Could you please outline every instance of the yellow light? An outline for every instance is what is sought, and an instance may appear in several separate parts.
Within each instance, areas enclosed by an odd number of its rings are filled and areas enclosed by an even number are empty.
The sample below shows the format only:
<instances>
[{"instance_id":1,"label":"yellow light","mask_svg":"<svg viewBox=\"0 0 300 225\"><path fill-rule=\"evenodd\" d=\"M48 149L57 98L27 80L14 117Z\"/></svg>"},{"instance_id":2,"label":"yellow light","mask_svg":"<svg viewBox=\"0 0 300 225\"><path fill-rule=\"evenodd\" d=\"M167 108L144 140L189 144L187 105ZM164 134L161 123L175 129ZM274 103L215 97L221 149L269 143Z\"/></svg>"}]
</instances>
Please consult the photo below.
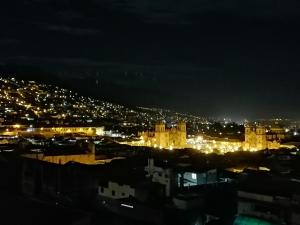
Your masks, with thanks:
<instances>
[{"instance_id":1,"label":"yellow light","mask_svg":"<svg viewBox=\"0 0 300 225\"><path fill-rule=\"evenodd\" d=\"M14 127L13 128L19 129L21 126L22 125L16 124L12 126Z\"/></svg>"}]
</instances>

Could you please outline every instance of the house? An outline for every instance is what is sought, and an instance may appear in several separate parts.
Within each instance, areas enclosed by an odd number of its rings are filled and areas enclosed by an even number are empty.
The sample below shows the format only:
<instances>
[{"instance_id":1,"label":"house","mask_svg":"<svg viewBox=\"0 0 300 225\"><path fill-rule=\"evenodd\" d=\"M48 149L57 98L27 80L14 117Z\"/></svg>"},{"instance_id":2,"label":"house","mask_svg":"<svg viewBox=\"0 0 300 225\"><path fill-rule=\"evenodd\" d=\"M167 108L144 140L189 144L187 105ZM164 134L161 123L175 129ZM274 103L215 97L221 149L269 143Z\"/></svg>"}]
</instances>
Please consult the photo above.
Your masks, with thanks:
<instances>
[{"instance_id":1,"label":"house","mask_svg":"<svg viewBox=\"0 0 300 225\"><path fill-rule=\"evenodd\" d=\"M271 224L285 224L300 225L300 180L290 177L283 177L268 173L255 172L242 176L238 190L238 215L256 218L267 221Z\"/></svg>"},{"instance_id":2,"label":"house","mask_svg":"<svg viewBox=\"0 0 300 225\"><path fill-rule=\"evenodd\" d=\"M216 169L212 168L194 169L190 164L178 163L173 165L167 162L162 162L158 160L154 162L153 158L148 159L148 164L145 168L148 177L152 178L152 182L162 184L165 188L165 196L169 197L176 193L176 190L180 189L194 186L198 186L216 183L218 182L218 174Z\"/></svg>"}]
</instances>

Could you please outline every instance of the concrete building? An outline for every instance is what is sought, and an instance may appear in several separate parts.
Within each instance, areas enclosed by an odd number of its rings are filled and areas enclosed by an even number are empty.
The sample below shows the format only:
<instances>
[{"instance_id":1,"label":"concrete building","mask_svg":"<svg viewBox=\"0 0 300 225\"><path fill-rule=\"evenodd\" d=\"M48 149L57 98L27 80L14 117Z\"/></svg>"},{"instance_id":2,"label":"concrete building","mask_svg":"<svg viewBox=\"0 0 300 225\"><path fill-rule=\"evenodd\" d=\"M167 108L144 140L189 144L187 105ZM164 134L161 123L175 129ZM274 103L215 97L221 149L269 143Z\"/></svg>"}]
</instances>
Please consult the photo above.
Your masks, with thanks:
<instances>
[{"instance_id":1,"label":"concrete building","mask_svg":"<svg viewBox=\"0 0 300 225\"><path fill-rule=\"evenodd\" d=\"M39 153L29 154L24 154L23 157L35 159L52 163L59 164L65 164L69 162L75 162L85 164L96 164L95 153L95 146L93 143L89 143L88 146L87 151L83 150L84 149L79 149L78 150L76 146L70 146L73 148L69 150L69 148L65 147L60 151L51 150Z\"/></svg>"},{"instance_id":2,"label":"concrete building","mask_svg":"<svg viewBox=\"0 0 300 225\"><path fill-rule=\"evenodd\" d=\"M177 190L197 186L216 183L218 182L218 174L216 169L207 169L201 170L193 169L190 164L180 164L170 165L167 163L157 163L159 162L154 163L154 159L148 159L148 164L145 168L146 173L153 183L158 183L164 186L165 190L165 196L169 197L175 194Z\"/></svg>"},{"instance_id":3,"label":"concrete building","mask_svg":"<svg viewBox=\"0 0 300 225\"><path fill-rule=\"evenodd\" d=\"M156 192L158 187L154 185L146 179L144 172L140 175L138 171L132 171L124 169L126 170L125 174L117 174L116 171L106 171L108 172L103 179L99 181L97 196L98 202L97 206L105 209L119 215L129 218L133 218L138 221L145 222L152 224L162 224L163 216L163 210L162 212L163 205L153 204L153 200L161 203L159 193Z\"/></svg>"},{"instance_id":4,"label":"concrete building","mask_svg":"<svg viewBox=\"0 0 300 225\"><path fill-rule=\"evenodd\" d=\"M166 166L162 166L154 165L154 159L148 159L148 164L145 168L145 170L147 174L146 176L151 178L151 181L155 183L158 183L164 186L165 188L165 196L171 196L171 189L174 188L175 184L175 177L173 173L172 169ZM172 184L173 182L173 186Z\"/></svg>"},{"instance_id":5,"label":"concrete building","mask_svg":"<svg viewBox=\"0 0 300 225\"><path fill-rule=\"evenodd\" d=\"M185 148L187 144L186 135L187 137L186 128L186 123L184 122L180 122L175 126L172 127L168 129L165 124L164 122L158 122L155 124L155 128L154 132L149 132L151 131L140 133L141 139L145 146L149 146L154 147L169 149L178 148Z\"/></svg>"},{"instance_id":6,"label":"concrete building","mask_svg":"<svg viewBox=\"0 0 300 225\"><path fill-rule=\"evenodd\" d=\"M300 225L300 180L291 178L281 177L277 177L273 175L259 172L255 174L249 174L241 180L238 190L238 215L240 215L260 219L269 222L268 224L283 224ZM261 224L267 224L266 222Z\"/></svg>"},{"instance_id":7,"label":"concrete building","mask_svg":"<svg viewBox=\"0 0 300 225\"><path fill-rule=\"evenodd\" d=\"M91 142L84 146L78 146L74 145L70 146L60 146L52 147L54 148L49 150L49 149L42 152L34 153L23 154L22 156L26 158L36 159L39 160L55 164L59 164L63 165L68 163L71 162L75 162L83 164L92 165L102 164L109 163L114 160L119 159L124 159L124 157L112 157L104 159L96 159L95 144Z\"/></svg>"},{"instance_id":8,"label":"concrete building","mask_svg":"<svg viewBox=\"0 0 300 225\"><path fill-rule=\"evenodd\" d=\"M100 185L98 189L98 194L105 197L115 199L123 199L131 197L135 197L135 189L129 185L127 184L120 184L116 182L110 181L109 181L107 185Z\"/></svg>"}]
</instances>

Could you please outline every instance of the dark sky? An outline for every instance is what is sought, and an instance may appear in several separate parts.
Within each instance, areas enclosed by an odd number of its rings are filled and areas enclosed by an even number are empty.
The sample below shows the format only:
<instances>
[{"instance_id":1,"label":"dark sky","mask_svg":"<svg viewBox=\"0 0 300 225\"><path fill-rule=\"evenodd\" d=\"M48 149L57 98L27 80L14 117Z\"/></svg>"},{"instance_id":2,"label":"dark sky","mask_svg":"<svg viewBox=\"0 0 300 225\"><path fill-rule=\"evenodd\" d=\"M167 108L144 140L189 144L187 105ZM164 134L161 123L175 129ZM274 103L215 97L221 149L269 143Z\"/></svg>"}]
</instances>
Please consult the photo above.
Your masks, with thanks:
<instances>
[{"instance_id":1,"label":"dark sky","mask_svg":"<svg viewBox=\"0 0 300 225\"><path fill-rule=\"evenodd\" d=\"M1 3L0 12L1 35L0 40L0 65L10 64L23 65L41 68L45 71L57 74L71 85L74 79L100 79L100 87L94 88L94 95L134 105L156 106L194 113L200 115L224 116L236 118L254 118L283 116L299 118L300 112L299 98L300 46L300 2L296 0L183 0L35 0L17 1L12 0ZM106 92L101 91L101 85L106 85Z\"/></svg>"}]
</instances>

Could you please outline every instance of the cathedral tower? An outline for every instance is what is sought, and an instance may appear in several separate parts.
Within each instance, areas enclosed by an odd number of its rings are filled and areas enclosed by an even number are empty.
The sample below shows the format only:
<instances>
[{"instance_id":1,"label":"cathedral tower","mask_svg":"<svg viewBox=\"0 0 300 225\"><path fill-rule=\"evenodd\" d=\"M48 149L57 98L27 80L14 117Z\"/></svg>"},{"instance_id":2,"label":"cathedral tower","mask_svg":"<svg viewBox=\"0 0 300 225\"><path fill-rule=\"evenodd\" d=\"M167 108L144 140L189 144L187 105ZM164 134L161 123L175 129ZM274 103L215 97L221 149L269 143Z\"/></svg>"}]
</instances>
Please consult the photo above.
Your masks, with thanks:
<instances>
[{"instance_id":1,"label":"cathedral tower","mask_svg":"<svg viewBox=\"0 0 300 225\"><path fill-rule=\"evenodd\" d=\"M187 132L186 129L186 123L182 121L181 121L177 124L178 134L178 146L183 147L185 147L187 142L186 139Z\"/></svg>"},{"instance_id":2,"label":"cathedral tower","mask_svg":"<svg viewBox=\"0 0 300 225\"><path fill-rule=\"evenodd\" d=\"M256 131L257 147L257 149L267 149L268 146L267 145L266 128L263 126L259 125L258 127L257 125Z\"/></svg>"},{"instance_id":3,"label":"cathedral tower","mask_svg":"<svg viewBox=\"0 0 300 225\"><path fill-rule=\"evenodd\" d=\"M155 126L155 132L165 132L165 123L164 123L161 121L160 121L156 123Z\"/></svg>"},{"instance_id":4,"label":"cathedral tower","mask_svg":"<svg viewBox=\"0 0 300 225\"><path fill-rule=\"evenodd\" d=\"M164 122L160 121L155 124L155 143L157 146L158 147L163 148L167 148L169 145L169 141L168 132L166 132L166 127Z\"/></svg>"}]
</instances>

